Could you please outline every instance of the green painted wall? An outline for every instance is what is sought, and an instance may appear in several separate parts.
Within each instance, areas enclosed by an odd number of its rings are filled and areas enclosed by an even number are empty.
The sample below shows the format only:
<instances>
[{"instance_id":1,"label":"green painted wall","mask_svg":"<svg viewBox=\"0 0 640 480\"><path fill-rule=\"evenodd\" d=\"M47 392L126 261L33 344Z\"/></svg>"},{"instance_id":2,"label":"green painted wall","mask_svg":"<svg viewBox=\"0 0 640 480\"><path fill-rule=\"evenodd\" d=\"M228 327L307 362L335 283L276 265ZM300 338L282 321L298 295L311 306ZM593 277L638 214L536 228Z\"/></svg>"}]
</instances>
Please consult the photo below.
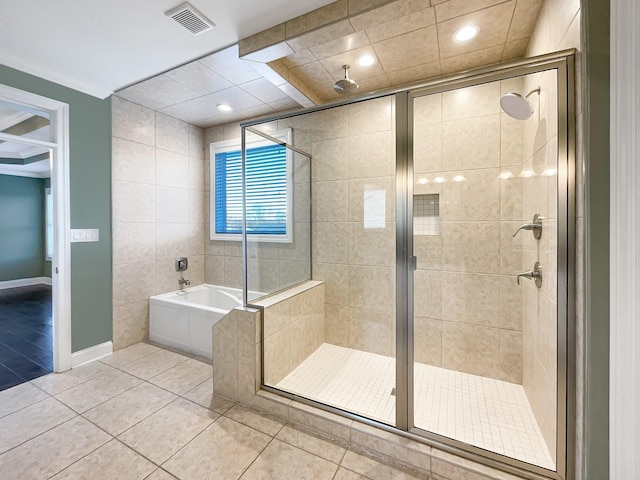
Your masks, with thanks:
<instances>
[{"instance_id":1,"label":"green painted wall","mask_svg":"<svg viewBox=\"0 0 640 480\"><path fill-rule=\"evenodd\" d=\"M0 65L0 83L69 104L70 124L70 196L71 228L99 228L101 241L93 243L71 243L71 295L72 351L77 351L112 339L112 284L111 261L111 107L109 99L102 100L19 71Z\"/></svg>"},{"instance_id":2,"label":"green painted wall","mask_svg":"<svg viewBox=\"0 0 640 480\"><path fill-rule=\"evenodd\" d=\"M44 276L44 266L45 262L44 247L44 179L16 176L0 175L0 281L4 281Z\"/></svg>"}]
</instances>

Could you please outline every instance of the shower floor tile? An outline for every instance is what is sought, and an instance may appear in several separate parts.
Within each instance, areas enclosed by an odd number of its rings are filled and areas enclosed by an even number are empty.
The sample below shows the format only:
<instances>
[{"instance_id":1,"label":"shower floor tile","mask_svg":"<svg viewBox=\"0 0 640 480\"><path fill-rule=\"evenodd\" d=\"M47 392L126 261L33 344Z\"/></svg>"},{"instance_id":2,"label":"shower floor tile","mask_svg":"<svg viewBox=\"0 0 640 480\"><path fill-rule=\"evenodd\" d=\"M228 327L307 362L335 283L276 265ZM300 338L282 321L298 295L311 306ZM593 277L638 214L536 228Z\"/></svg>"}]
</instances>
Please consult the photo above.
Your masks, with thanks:
<instances>
[{"instance_id":1,"label":"shower floor tile","mask_svg":"<svg viewBox=\"0 0 640 480\"><path fill-rule=\"evenodd\" d=\"M414 421L416 427L549 469L555 468L522 386L497 380L416 363L414 367L415 412ZM323 344L275 387L391 425L395 423L395 358L327 344Z\"/></svg>"}]
</instances>

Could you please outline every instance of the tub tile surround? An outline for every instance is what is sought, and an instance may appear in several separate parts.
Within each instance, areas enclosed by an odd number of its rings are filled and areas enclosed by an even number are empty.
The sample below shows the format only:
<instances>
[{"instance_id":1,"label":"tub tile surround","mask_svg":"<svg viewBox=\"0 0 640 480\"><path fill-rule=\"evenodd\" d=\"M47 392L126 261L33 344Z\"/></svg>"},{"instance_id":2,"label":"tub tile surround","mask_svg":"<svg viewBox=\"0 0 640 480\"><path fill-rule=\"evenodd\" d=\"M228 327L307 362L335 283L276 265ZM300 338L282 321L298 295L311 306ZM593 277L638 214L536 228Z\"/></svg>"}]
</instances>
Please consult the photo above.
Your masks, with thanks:
<instances>
[{"instance_id":1,"label":"tub tile surround","mask_svg":"<svg viewBox=\"0 0 640 480\"><path fill-rule=\"evenodd\" d=\"M112 96L113 150L113 257L114 349L119 349L148 338L148 296L177 290L179 276L174 267L175 256L189 257L189 270L183 275L195 285L203 283L205 272L204 243L204 176L205 168L203 134L202 129L120 98Z\"/></svg>"}]
</instances>

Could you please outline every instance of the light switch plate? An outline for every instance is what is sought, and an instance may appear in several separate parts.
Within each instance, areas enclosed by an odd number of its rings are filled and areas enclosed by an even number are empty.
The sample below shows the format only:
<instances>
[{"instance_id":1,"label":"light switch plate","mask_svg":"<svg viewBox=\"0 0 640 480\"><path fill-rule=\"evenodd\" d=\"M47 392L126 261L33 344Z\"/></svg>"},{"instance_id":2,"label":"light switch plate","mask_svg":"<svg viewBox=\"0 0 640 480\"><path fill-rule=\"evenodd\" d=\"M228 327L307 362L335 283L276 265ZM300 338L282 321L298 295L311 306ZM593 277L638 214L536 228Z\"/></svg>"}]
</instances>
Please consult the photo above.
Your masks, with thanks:
<instances>
[{"instance_id":1,"label":"light switch plate","mask_svg":"<svg viewBox=\"0 0 640 480\"><path fill-rule=\"evenodd\" d=\"M71 243L88 242L99 242L99 229L71 229Z\"/></svg>"}]
</instances>

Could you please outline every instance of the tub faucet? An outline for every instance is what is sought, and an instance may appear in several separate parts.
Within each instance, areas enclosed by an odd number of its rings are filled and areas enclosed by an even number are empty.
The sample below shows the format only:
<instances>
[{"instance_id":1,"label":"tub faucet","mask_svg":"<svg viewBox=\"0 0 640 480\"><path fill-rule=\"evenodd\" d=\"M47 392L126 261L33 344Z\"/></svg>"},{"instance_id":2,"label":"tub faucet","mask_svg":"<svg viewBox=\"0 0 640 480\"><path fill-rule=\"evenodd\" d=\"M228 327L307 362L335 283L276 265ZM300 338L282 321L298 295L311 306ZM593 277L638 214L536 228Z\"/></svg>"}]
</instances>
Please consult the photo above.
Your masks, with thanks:
<instances>
[{"instance_id":1,"label":"tub faucet","mask_svg":"<svg viewBox=\"0 0 640 480\"><path fill-rule=\"evenodd\" d=\"M190 286L190 281L187 279L185 279L181 276L178 281L179 285L181 290L184 289L184 286Z\"/></svg>"}]
</instances>

